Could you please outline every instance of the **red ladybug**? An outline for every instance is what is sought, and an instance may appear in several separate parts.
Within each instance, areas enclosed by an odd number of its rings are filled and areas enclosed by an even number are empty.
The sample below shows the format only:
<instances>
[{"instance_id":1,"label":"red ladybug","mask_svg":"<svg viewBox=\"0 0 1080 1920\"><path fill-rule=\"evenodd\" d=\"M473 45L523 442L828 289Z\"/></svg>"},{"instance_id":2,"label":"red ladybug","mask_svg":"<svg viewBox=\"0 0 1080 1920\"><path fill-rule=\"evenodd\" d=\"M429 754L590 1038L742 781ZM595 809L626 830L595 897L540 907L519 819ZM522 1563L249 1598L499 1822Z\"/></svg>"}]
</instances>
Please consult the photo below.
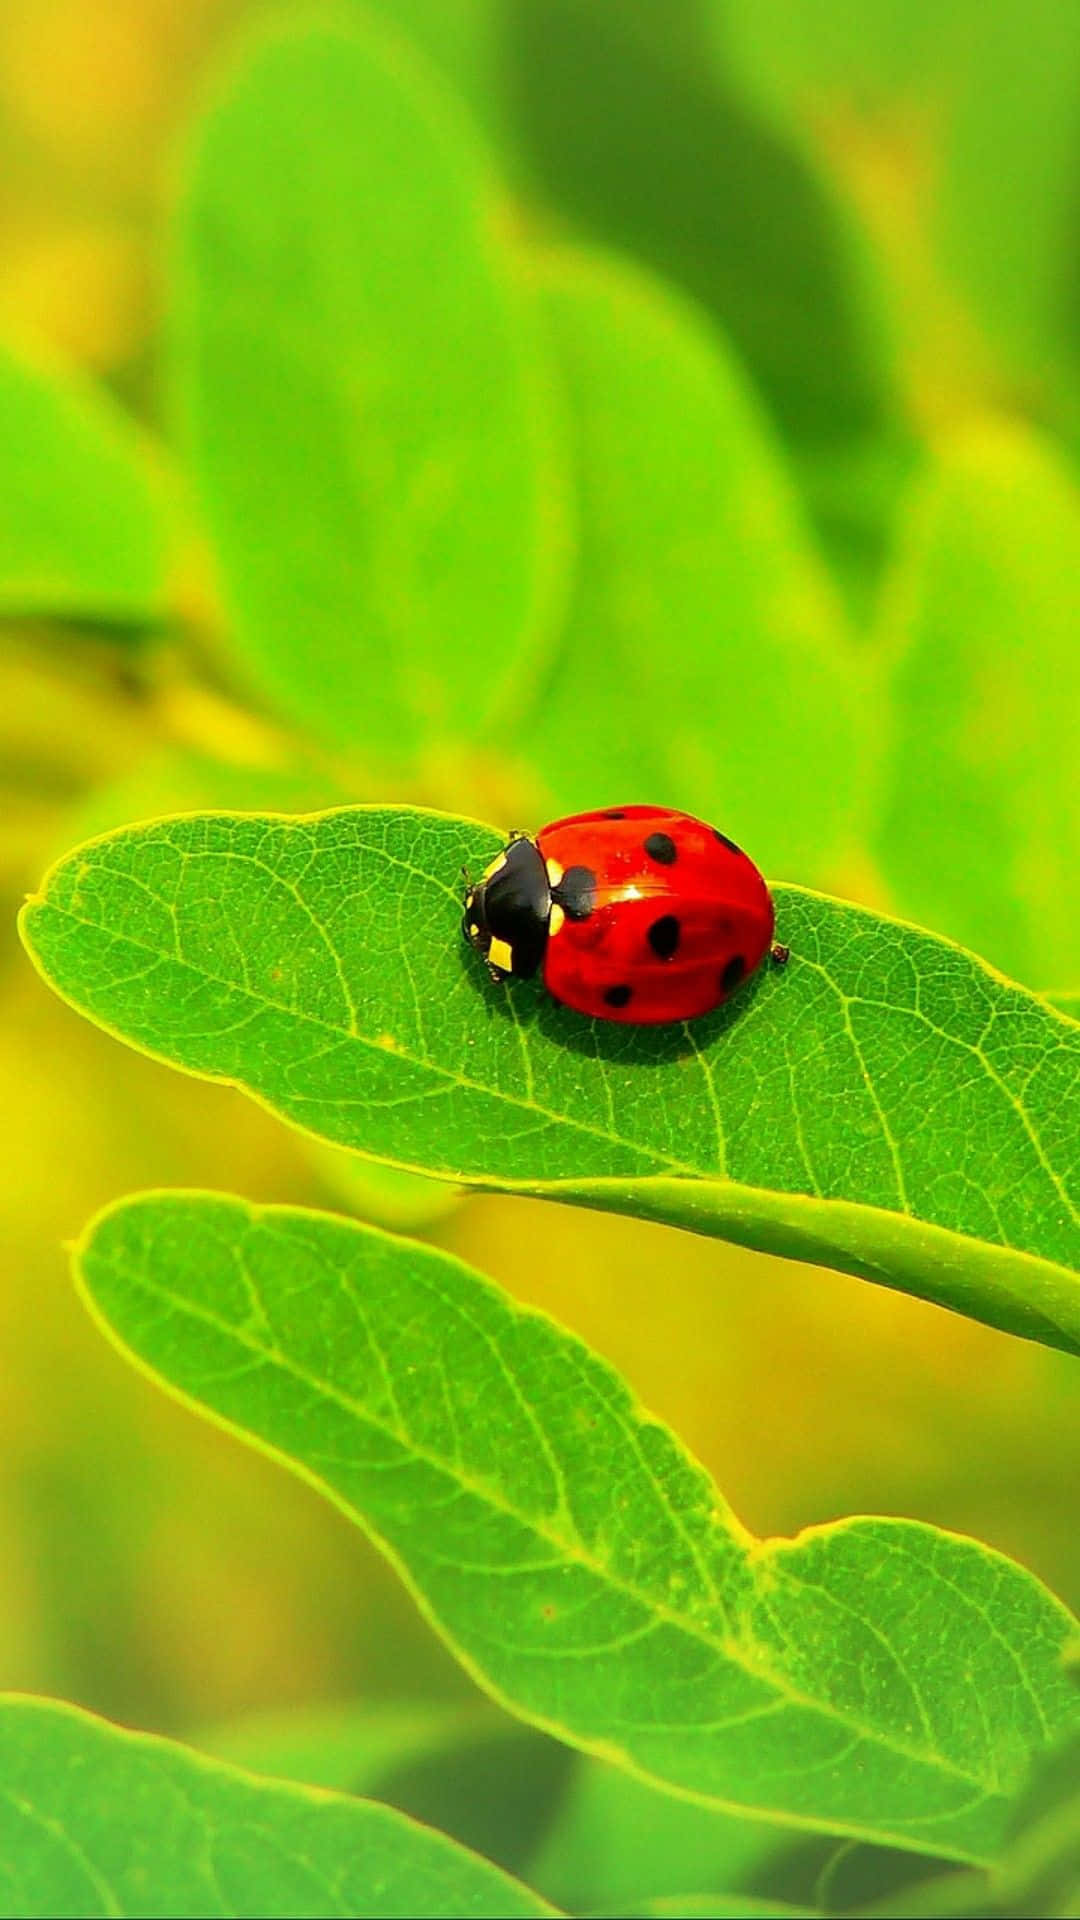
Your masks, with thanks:
<instances>
[{"instance_id":1,"label":"red ladybug","mask_svg":"<svg viewBox=\"0 0 1080 1920\"><path fill-rule=\"evenodd\" d=\"M750 859L718 829L677 810L638 805L570 816L546 826L534 838L516 834L465 896L462 929L467 942L485 959L493 980L532 976L539 970L552 997L585 1015L627 1023L654 1024L695 1018L723 1003L757 968L770 949L774 925L773 904L764 880ZM776 947L773 958L786 961L788 950Z\"/></svg>"}]
</instances>

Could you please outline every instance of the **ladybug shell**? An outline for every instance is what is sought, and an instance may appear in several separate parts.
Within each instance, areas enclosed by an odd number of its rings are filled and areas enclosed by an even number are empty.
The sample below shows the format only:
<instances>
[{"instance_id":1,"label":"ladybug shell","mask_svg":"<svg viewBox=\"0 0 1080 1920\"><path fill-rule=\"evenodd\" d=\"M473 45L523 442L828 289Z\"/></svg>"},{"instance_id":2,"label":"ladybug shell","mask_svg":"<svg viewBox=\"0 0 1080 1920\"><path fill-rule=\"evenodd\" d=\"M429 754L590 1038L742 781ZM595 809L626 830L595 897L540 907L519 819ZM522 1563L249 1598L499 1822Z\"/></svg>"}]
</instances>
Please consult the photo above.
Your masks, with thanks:
<instances>
[{"instance_id":1,"label":"ladybug shell","mask_svg":"<svg viewBox=\"0 0 1080 1920\"><path fill-rule=\"evenodd\" d=\"M585 1015L628 1023L653 1024L694 1018L720 1005L756 970L770 948L774 926L773 904L764 880L752 861L717 829L681 811L637 805L570 816L548 825L535 837L552 885L552 913L542 977L553 997Z\"/></svg>"}]
</instances>

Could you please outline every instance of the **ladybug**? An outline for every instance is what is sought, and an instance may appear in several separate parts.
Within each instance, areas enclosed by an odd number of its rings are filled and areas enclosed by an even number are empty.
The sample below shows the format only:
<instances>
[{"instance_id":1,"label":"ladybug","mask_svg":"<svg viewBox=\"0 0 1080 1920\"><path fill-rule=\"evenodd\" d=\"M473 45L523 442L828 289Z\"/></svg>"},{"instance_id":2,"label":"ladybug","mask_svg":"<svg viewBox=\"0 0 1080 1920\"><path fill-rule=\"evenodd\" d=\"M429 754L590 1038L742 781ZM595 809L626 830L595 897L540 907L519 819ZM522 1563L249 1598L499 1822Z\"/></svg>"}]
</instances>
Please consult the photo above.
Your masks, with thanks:
<instances>
[{"instance_id":1,"label":"ladybug","mask_svg":"<svg viewBox=\"0 0 1080 1920\"><path fill-rule=\"evenodd\" d=\"M773 902L761 874L746 854L717 829L679 810L637 805L573 815L553 822L532 837L516 833L474 886L467 879L462 929L466 941L485 959L493 981L541 975L553 998L585 1015L624 1023L655 1024L696 1018L723 1003L758 967L771 947L774 924ZM774 960L787 961L787 949L775 947Z\"/></svg>"}]
</instances>

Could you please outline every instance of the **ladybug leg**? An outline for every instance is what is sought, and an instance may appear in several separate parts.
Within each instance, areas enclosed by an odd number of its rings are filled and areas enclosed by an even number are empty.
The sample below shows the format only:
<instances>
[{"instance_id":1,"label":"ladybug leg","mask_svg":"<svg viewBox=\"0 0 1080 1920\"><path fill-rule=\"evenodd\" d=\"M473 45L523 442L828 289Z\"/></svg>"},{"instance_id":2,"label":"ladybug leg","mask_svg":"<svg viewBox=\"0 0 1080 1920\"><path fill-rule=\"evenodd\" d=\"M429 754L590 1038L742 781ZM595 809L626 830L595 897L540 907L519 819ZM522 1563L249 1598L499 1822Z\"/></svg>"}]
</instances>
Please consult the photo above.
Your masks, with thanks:
<instances>
[{"instance_id":1,"label":"ladybug leg","mask_svg":"<svg viewBox=\"0 0 1080 1920\"><path fill-rule=\"evenodd\" d=\"M492 983L498 985L504 983L506 976L500 969L493 965L489 964L487 969Z\"/></svg>"},{"instance_id":2,"label":"ladybug leg","mask_svg":"<svg viewBox=\"0 0 1080 1920\"><path fill-rule=\"evenodd\" d=\"M525 830L516 829L510 831L509 838L509 842L512 843L531 837Z\"/></svg>"},{"instance_id":3,"label":"ladybug leg","mask_svg":"<svg viewBox=\"0 0 1080 1920\"><path fill-rule=\"evenodd\" d=\"M469 869L466 865L462 865L460 870L466 889L471 889L472 885Z\"/></svg>"},{"instance_id":4,"label":"ladybug leg","mask_svg":"<svg viewBox=\"0 0 1080 1920\"><path fill-rule=\"evenodd\" d=\"M775 966L780 967L787 965L790 955L790 948L780 943L775 943L770 950L770 959Z\"/></svg>"}]
</instances>

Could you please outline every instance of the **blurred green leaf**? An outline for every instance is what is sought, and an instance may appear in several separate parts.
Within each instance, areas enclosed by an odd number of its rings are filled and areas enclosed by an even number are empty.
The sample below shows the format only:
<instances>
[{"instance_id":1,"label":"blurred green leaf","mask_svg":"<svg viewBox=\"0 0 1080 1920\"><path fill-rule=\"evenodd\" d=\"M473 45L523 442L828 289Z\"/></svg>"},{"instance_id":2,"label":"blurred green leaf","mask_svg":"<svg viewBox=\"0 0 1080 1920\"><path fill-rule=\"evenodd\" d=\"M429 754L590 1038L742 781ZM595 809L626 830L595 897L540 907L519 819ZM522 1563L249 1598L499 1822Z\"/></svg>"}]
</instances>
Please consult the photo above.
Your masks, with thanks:
<instances>
[{"instance_id":1,"label":"blurred green leaf","mask_svg":"<svg viewBox=\"0 0 1080 1920\"><path fill-rule=\"evenodd\" d=\"M898 511L910 488L912 473L926 453L909 431L898 426L888 432L852 438L835 446L794 448L791 467L831 571L845 599L853 642L861 648L872 635L882 573L893 551ZM864 722L875 710L863 699Z\"/></svg>"},{"instance_id":2,"label":"blurred green leaf","mask_svg":"<svg viewBox=\"0 0 1080 1920\"><path fill-rule=\"evenodd\" d=\"M671 1433L644 1415L614 1372L544 1316L521 1308L449 1255L329 1216L283 1208L258 1209L212 1194L145 1194L99 1214L74 1257L90 1307L123 1350L162 1383L255 1440L359 1520L387 1552L451 1647L499 1701L558 1735L682 1792L770 1815L973 1860L993 1857L1029 1756L1077 1717L1060 1654L1076 1626L1036 1580L987 1548L912 1522L859 1519L810 1530L789 1542L753 1542Z\"/></svg>"},{"instance_id":3,"label":"blurred green leaf","mask_svg":"<svg viewBox=\"0 0 1080 1920\"><path fill-rule=\"evenodd\" d=\"M362 1158L349 1149L309 1140L309 1161L335 1204L365 1220L396 1230L417 1232L427 1228L454 1212L462 1195L456 1186L383 1162Z\"/></svg>"},{"instance_id":4,"label":"blurred green leaf","mask_svg":"<svg viewBox=\"0 0 1080 1920\"><path fill-rule=\"evenodd\" d=\"M1029 1920L1073 1920L1080 1909L1080 1731L1072 1730L1033 1763L1031 1780L1019 1796L1010 1820L1002 1858L987 1870L941 1875L909 1889L901 1898L878 1901L864 1911L876 1920Z\"/></svg>"},{"instance_id":5,"label":"blurred green leaf","mask_svg":"<svg viewBox=\"0 0 1080 1920\"><path fill-rule=\"evenodd\" d=\"M520 1735L520 1727L504 1718L485 1701L467 1703L423 1700L372 1705L352 1703L281 1712L258 1712L198 1730L190 1736L191 1744L214 1758L253 1772L351 1794L379 1797L378 1783L386 1771L418 1756L446 1755L463 1742L485 1732L509 1729Z\"/></svg>"},{"instance_id":6,"label":"blurred green leaf","mask_svg":"<svg viewBox=\"0 0 1080 1920\"><path fill-rule=\"evenodd\" d=\"M360 0L366 10L375 12L413 43L443 74L489 134L501 135L503 128L500 58L505 0L455 0L451 7L443 0Z\"/></svg>"},{"instance_id":7,"label":"blurred green leaf","mask_svg":"<svg viewBox=\"0 0 1080 1920\"><path fill-rule=\"evenodd\" d=\"M535 667L547 644L562 565L562 496L554 472L553 406L534 320L499 239L499 205L468 124L402 42L359 20L356 29L318 28L257 41L203 122L179 226L171 333L173 386L205 516L216 545L239 656L250 678L287 713L333 741L398 762L454 735L472 739Z\"/></svg>"},{"instance_id":8,"label":"blurred green leaf","mask_svg":"<svg viewBox=\"0 0 1080 1920\"><path fill-rule=\"evenodd\" d=\"M793 951L785 972L766 969L726 1008L687 1027L634 1028L587 1021L547 999L534 982L494 992L460 937L459 868L482 868L500 843L490 830L437 813L370 808L303 817L198 815L128 829L78 849L56 866L22 915L23 936L42 973L61 994L106 1029L185 1070L238 1083L284 1117L325 1138L418 1170L647 1216L861 1274L1050 1344L1080 1351L1075 1135L1070 1110L1080 1038L1076 1025L935 937L821 896L777 888L777 930Z\"/></svg>"},{"instance_id":9,"label":"blurred green leaf","mask_svg":"<svg viewBox=\"0 0 1080 1920\"><path fill-rule=\"evenodd\" d=\"M796 438L832 442L877 429L888 412L890 376L879 313L866 283L866 263L852 223L824 176L799 145L746 104L712 59L702 0L629 0L616 8L585 0L511 0L506 9L506 56L514 128L538 185L550 202L587 232L639 256L700 301L719 319L785 431Z\"/></svg>"},{"instance_id":10,"label":"blurred green leaf","mask_svg":"<svg viewBox=\"0 0 1080 1920\"><path fill-rule=\"evenodd\" d=\"M822 1920L820 1909L748 1894L723 1893L658 1897L598 1912L601 1919L605 1911L621 1916L622 1920L682 1920L759 1920Z\"/></svg>"},{"instance_id":11,"label":"blurred green leaf","mask_svg":"<svg viewBox=\"0 0 1080 1920\"><path fill-rule=\"evenodd\" d=\"M866 729L854 662L844 646L844 621L802 519L770 430L740 369L696 312L616 262L565 254L546 261L538 276L573 403L580 497L581 549L565 647L522 745L539 763L555 813L591 807L599 790L617 799L657 793L721 824L769 868L810 883L835 878L850 842Z\"/></svg>"},{"instance_id":12,"label":"blurred green leaf","mask_svg":"<svg viewBox=\"0 0 1080 1920\"><path fill-rule=\"evenodd\" d=\"M163 613L171 536L165 486L150 445L106 394L74 374L35 363L0 349L0 616L42 615L144 625Z\"/></svg>"},{"instance_id":13,"label":"blurred green leaf","mask_svg":"<svg viewBox=\"0 0 1080 1920\"><path fill-rule=\"evenodd\" d=\"M469 1704L358 1705L283 1715L259 1715L200 1734L194 1744L220 1758L255 1771L371 1797L437 1829L512 1873L526 1872L539 1839L559 1804L576 1757L564 1746L475 1700Z\"/></svg>"},{"instance_id":14,"label":"blurred green leaf","mask_svg":"<svg viewBox=\"0 0 1080 1920\"><path fill-rule=\"evenodd\" d=\"M737 78L754 104L770 112L780 133L797 131L842 180L849 169L878 200L878 217L888 245L896 247L907 295L918 299L929 271L937 274L940 300L956 304L958 293L981 332L1026 362L1036 383L1045 380L1047 350L1060 350L1069 320L1070 275L1064 264L1074 256L1080 159L1080 19L1058 0L801 0L756 0L752 7L707 0L725 71Z\"/></svg>"},{"instance_id":15,"label":"blurred green leaf","mask_svg":"<svg viewBox=\"0 0 1080 1920\"><path fill-rule=\"evenodd\" d=\"M256 1714L199 1732L190 1743L215 1757L257 1772L378 1799L426 1822L523 1877L536 1892L567 1912L638 1911L651 1900L664 1907L705 1888L728 1887L768 1905L816 1902L832 1911L852 1909L892 1885L910 1886L941 1864L914 1853L801 1832L677 1797L611 1764L573 1751L508 1718L480 1697L471 1704L353 1704L314 1710ZM820 1900L816 1888L827 1874L829 1899Z\"/></svg>"},{"instance_id":16,"label":"blurred green leaf","mask_svg":"<svg viewBox=\"0 0 1080 1920\"><path fill-rule=\"evenodd\" d=\"M756 1901L764 1913L824 1909L830 1913L857 1909L887 1888L909 1888L940 1869L942 1862L908 1850L871 1845L820 1833L795 1833L763 1820L677 1799L617 1768L583 1756L542 1846L524 1866L529 1884L568 1912L667 1912L704 1910L710 1896L701 1889L727 1888L726 1899Z\"/></svg>"},{"instance_id":17,"label":"blurred green leaf","mask_svg":"<svg viewBox=\"0 0 1080 1920\"><path fill-rule=\"evenodd\" d=\"M836 1838L820 1835L794 1840L789 1829L670 1796L622 1769L582 1755L567 1794L542 1845L526 1865L529 1882L560 1907L574 1913L591 1913L607 1907L627 1912L647 1899L695 1894L703 1887L743 1887L763 1864L796 1848L813 1848L820 1860L836 1849Z\"/></svg>"},{"instance_id":18,"label":"blurred green leaf","mask_svg":"<svg viewBox=\"0 0 1080 1920\"><path fill-rule=\"evenodd\" d=\"M123 1731L65 1704L8 1695L0 1704L0 1904L12 1915L302 1915L383 1916L540 1915L554 1910L487 1862L385 1806L255 1778L165 1741Z\"/></svg>"},{"instance_id":19,"label":"blurred green leaf","mask_svg":"<svg viewBox=\"0 0 1080 1920\"><path fill-rule=\"evenodd\" d=\"M1034 1913L1071 1919L1080 1909L1080 1730L1072 1730L1034 1764L1030 1784L1020 1797L1010 1825L1009 1840L1001 1865L987 1876L989 1903L972 1902L972 1915L989 1913L1016 1916Z\"/></svg>"},{"instance_id":20,"label":"blurred green leaf","mask_svg":"<svg viewBox=\"0 0 1080 1920\"><path fill-rule=\"evenodd\" d=\"M1031 986L1080 976L1080 784L1076 776L1077 717L1080 713L1080 491L1052 449L1019 428L983 426L950 447L918 490L883 598L882 647L891 676L892 748L887 760L876 853L904 911L943 929Z\"/></svg>"},{"instance_id":21,"label":"blurred green leaf","mask_svg":"<svg viewBox=\"0 0 1080 1920\"><path fill-rule=\"evenodd\" d=\"M135 766L109 780L100 780L68 815L65 822L67 840L97 836L130 821L180 813L213 806L245 812L274 808L300 811L333 805L346 798L339 783L324 768L284 754L279 758L227 759L211 751L168 743L145 752ZM248 716L237 714L241 745L250 744L244 737ZM204 721L202 732L209 737L211 727ZM219 743L227 751L228 737Z\"/></svg>"}]
</instances>

